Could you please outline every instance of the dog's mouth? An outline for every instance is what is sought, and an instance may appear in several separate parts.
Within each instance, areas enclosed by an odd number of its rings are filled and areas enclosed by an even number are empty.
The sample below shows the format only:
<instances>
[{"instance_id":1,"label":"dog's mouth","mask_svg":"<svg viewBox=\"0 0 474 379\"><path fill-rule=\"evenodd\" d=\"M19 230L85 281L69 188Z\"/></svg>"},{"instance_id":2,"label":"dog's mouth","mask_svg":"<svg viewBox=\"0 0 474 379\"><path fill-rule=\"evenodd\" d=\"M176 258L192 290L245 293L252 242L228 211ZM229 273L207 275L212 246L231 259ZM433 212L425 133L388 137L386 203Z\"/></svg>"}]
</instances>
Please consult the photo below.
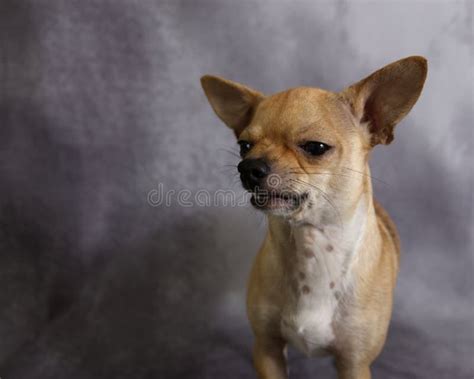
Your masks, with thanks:
<instances>
[{"instance_id":1,"label":"dog's mouth","mask_svg":"<svg viewBox=\"0 0 474 379\"><path fill-rule=\"evenodd\" d=\"M308 197L308 193L299 194L292 192L260 191L258 190L252 193L251 202L254 207L261 210L294 210L298 208Z\"/></svg>"}]
</instances>

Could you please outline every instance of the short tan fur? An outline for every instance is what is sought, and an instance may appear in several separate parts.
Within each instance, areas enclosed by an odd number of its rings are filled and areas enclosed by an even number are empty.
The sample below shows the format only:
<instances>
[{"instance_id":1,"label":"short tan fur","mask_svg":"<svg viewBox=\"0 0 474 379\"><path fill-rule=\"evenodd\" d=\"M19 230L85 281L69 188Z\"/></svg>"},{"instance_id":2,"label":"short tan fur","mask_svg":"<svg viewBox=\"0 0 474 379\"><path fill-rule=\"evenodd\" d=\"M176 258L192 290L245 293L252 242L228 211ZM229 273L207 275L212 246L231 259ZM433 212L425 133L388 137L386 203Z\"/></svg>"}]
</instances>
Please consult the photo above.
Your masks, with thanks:
<instances>
[{"instance_id":1,"label":"short tan fur","mask_svg":"<svg viewBox=\"0 0 474 379\"><path fill-rule=\"evenodd\" d=\"M391 315L393 294L399 265L399 243L396 228L385 211L373 198L371 176L368 162L371 150L376 144L389 144L393 139L394 127L414 106L422 90L427 73L427 62L423 57L413 56L394 62L338 93L310 87L299 87L269 96L240 84L214 76L204 76L201 80L204 91L215 112L245 146L242 163L262 162L269 171L252 191L256 200L260 198L256 189L269 191L274 195L266 195L264 205L257 206L268 216L268 230L262 246L255 259L249 280L247 296L247 312L255 337L254 362L260 379L287 379L286 346L289 342L309 356L328 354L334 355L339 379L367 379L371 377L370 366L379 354L384 344ZM239 165L243 182L249 187L248 171Z\"/></svg>"}]
</instances>

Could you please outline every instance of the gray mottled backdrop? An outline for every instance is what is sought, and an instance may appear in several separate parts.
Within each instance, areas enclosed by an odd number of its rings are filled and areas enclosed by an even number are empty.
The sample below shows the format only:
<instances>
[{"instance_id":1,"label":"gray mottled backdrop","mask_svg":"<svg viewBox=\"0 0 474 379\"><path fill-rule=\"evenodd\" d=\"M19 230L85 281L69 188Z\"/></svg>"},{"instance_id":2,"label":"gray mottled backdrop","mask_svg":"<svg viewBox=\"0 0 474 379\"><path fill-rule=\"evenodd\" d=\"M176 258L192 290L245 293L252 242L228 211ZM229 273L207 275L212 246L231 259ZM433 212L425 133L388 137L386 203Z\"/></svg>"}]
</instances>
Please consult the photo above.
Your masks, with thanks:
<instances>
[{"instance_id":1,"label":"gray mottled backdrop","mask_svg":"<svg viewBox=\"0 0 474 379\"><path fill-rule=\"evenodd\" d=\"M208 72L246 83L270 94L298 84L337 90L391 61L414 54L427 56L430 67L424 93L410 115L399 125L393 145L377 148L372 158L373 175L387 184L375 182L376 194L400 227L403 252L394 316L386 348L374 367L375 378L426 378L467 379L473 377L473 153L473 63L472 2L440 1L343 2L295 1L0 0L0 378L253 378L250 353L252 338L244 316L244 288L249 266L265 230L264 217L248 207L199 206L181 207L174 199L169 206L151 207L146 196L163 183L164 189L214 190L232 188L242 195L232 164L236 164L234 137L213 114L200 88L199 77ZM292 378L335 377L329 360L307 360L291 352Z\"/></svg>"}]
</instances>

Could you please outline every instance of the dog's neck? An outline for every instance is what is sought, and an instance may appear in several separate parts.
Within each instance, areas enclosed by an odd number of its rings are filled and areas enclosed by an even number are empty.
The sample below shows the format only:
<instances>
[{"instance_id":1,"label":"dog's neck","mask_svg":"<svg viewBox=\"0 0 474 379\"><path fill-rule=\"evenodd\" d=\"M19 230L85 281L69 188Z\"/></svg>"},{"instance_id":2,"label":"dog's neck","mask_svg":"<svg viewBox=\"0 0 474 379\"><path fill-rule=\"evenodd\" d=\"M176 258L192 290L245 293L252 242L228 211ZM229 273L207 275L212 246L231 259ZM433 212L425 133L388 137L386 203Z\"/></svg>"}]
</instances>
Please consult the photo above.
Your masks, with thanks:
<instances>
[{"instance_id":1,"label":"dog's neck","mask_svg":"<svg viewBox=\"0 0 474 379\"><path fill-rule=\"evenodd\" d=\"M357 185L353 186L337 198L330 199L326 197L319 197L311 207L307 206L293 217L269 216L269 226L271 237L277 251L281 252L286 257L290 257L294 254L308 254L312 248L314 253L322 251L339 255L342 261L351 259L355 256L367 234L377 232L372 229L377 227L372 195L372 187L369 174L357 181Z\"/></svg>"},{"instance_id":2,"label":"dog's neck","mask_svg":"<svg viewBox=\"0 0 474 379\"><path fill-rule=\"evenodd\" d=\"M273 245L274 258L280 263L285 303L282 313L282 330L298 346L310 355L316 348L312 339L316 339L321 346L328 346L334 339L334 333L331 324L341 299L346 299L353 294L357 286L358 274L357 266L362 262L366 267L372 258L365 242L368 235L378 234L369 175L365 175L352 182L353 186L338 194L339 198L328 199L315 197L308 199L314 203L292 218L285 218L273 216L269 218L270 240ZM311 330L309 337L305 335L305 330Z\"/></svg>"},{"instance_id":3,"label":"dog's neck","mask_svg":"<svg viewBox=\"0 0 474 379\"><path fill-rule=\"evenodd\" d=\"M281 263L287 290L290 315L300 308L303 316L308 310L308 318L315 308L326 309L326 322L331 319L338 300L354 289L356 267L361 264L368 267L376 260L369 249L362 249L369 234L375 247L378 243L378 232L369 177L359 180L360 188L357 186L341 196L347 201L335 201L331 206L322 205L310 207L296 219L269 216L269 231L275 259ZM347 193L352 194L352 202L347 200Z\"/></svg>"}]
</instances>

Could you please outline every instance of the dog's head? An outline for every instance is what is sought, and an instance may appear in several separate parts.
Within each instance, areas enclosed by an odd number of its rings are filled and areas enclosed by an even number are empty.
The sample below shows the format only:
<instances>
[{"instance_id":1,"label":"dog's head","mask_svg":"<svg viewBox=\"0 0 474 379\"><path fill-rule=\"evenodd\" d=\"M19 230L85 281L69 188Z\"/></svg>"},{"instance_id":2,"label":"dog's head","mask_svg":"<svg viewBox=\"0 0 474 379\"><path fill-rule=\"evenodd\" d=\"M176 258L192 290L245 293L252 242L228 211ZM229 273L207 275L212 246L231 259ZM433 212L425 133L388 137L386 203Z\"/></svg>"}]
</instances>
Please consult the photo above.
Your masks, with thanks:
<instances>
[{"instance_id":1,"label":"dog's head","mask_svg":"<svg viewBox=\"0 0 474 379\"><path fill-rule=\"evenodd\" d=\"M410 57L390 64L339 93L335 93L315 88L299 87L269 96L237 83L214 76L204 76L201 80L204 91L212 107L221 120L233 130L238 140L242 160L238 166L243 186L253 194L252 203L255 207L277 214L289 215L321 204L330 205L332 199L349 198L362 189L364 181L367 177L367 162L369 150L377 144L389 144L393 138L394 127L411 109L420 95L427 73L427 61L421 57Z\"/></svg>"}]
</instances>

